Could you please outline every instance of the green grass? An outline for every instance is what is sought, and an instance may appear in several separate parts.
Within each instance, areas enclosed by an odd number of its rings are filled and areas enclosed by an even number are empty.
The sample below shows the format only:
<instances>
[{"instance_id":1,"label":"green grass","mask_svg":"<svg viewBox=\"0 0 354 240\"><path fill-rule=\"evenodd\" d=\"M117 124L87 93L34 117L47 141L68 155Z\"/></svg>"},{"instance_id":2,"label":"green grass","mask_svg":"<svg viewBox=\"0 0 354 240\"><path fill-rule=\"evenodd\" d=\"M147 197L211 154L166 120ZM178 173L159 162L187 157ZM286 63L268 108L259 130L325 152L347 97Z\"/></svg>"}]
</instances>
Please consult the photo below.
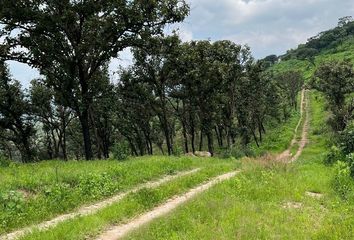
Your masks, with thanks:
<instances>
[{"instance_id":1,"label":"green grass","mask_svg":"<svg viewBox=\"0 0 354 240\"><path fill-rule=\"evenodd\" d=\"M276 72L282 72L290 70L295 70L303 73L303 75L306 81L309 81L313 76L317 67L322 63L334 60L342 60L346 59L354 63L354 38L351 38L341 44L337 48L321 52L318 56L316 56L313 64L306 60L290 59L292 60L282 61L274 66L270 69Z\"/></svg>"},{"instance_id":2,"label":"green grass","mask_svg":"<svg viewBox=\"0 0 354 240\"><path fill-rule=\"evenodd\" d=\"M146 211L164 202L168 199L176 195L178 195L200 184L217 175L233 170L238 166L237 161L233 160L220 160L216 163L214 159L213 167L208 167L208 165L200 171L192 175L184 176L153 189L144 189L129 195L121 201L106 208L93 215L78 218L64 222L53 228L44 232L35 232L23 238L24 239L39 239L54 240L59 239L68 240L75 239L75 240L92 238L98 234L99 232L113 224L121 223Z\"/></svg>"},{"instance_id":3,"label":"green grass","mask_svg":"<svg viewBox=\"0 0 354 240\"><path fill-rule=\"evenodd\" d=\"M252 143L251 146L252 151L257 157L265 153L271 153L275 154L283 152L284 150L288 148L294 136L294 131L300 119L300 112L301 92L299 92L297 100L299 102L297 111L293 110L291 117L284 122L280 124L275 122L266 129L269 129L265 135L263 141L258 148L255 143ZM301 136L301 125L296 134Z\"/></svg>"},{"instance_id":4,"label":"green grass","mask_svg":"<svg viewBox=\"0 0 354 240\"><path fill-rule=\"evenodd\" d=\"M354 209L354 202L341 199L331 185L333 177L333 169L322 164L322 160L327 147L327 134L324 122L326 118L323 109L323 99L318 93L311 93L311 124L309 136L310 142L297 162L289 165L260 163L253 161L244 162L242 174L211 189L186 205L180 207L172 214L158 220L130 235L125 239L226 239L354 239L354 217L352 213ZM307 196L306 192L322 193L323 197L319 199ZM287 207L288 206L299 206L299 208Z\"/></svg>"},{"instance_id":5,"label":"green grass","mask_svg":"<svg viewBox=\"0 0 354 240\"><path fill-rule=\"evenodd\" d=\"M296 163L287 165L272 162L242 161L243 172L231 180L221 183L179 208L172 214L156 221L127 237L127 239L216 239L239 239L305 239L309 238L322 239L339 239L344 235L346 240L354 238L354 217L350 214L354 209L353 203L343 200L332 186L334 170L322 164L325 151L328 146L328 132L325 126L327 116L324 111L324 99L318 92L311 92L311 101L309 138L310 142ZM241 166L240 160L209 158L163 157L162 156L139 158L123 162L111 161L76 162L60 162L55 161L26 165L14 165L8 168L0 168L0 190L2 195L14 192L20 194L24 192L29 194L18 201L16 193L11 200L15 205L9 205L0 199L0 233L8 232L16 228L39 222L64 212L69 212L84 204L99 200L128 189L138 184L180 171L198 167L202 167L201 171L192 175L181 177L154 189L144 189L129 195L121 201L90 216L80 217L64 222L53 228L43 232L34 232L22 239L92 239L109 226L121 223L153 208L166 200L206 181L212 177ZM261 148L254 149L258 154L268 150L274 153L280 152L287 148L294 134L294 129L298 122L299 114L295 113L286 123L268 131ZM305 192L314 192L323 194L323 198L315 199L307 196ZM286 204L300 204L300 208L285 208ZM291 150L296 152L296 146Z\"/></svg>"},{"instance_id":6,"label":"green grass","mask_svg":"<svg viewBox=\"0 0 354 240\"><path fill-rule=\"evenodd\" d=\"M212 166L218 159L185 158L155 156L153 157L142 157L122 162L112 160L106 161L71 161L67 162L57 161L47 161L33 164L19 165L15 164L5 168L0 168L0 234L6 233L22 227L38 223L52 218L60 214L71 212L82 205L98 201L128 189L140 183L159 178L163 175L170 174L180 171L202 166ZM254 152L259 155L268 151L275 153L280 152L287 148L293 135L293 130L299 118L299 113L294 113L286 122L269 126L260 149L254 146Z\"/></svg>"},{"instance_id":7,"label":"green grass","mask_svg":"<svg viewBox=\"0 0 354 240\"><path fill-rule=\"evenodd\" d=\"M130 188L138 184L151 180L159 178L164 175L173 174L178 171L186 170L210 164L218 160L210 160L194 158L194 159L183 157L179 158L175 157L166 157L156 156L154 157L143 157L123 162L113 161L92 161L72 162L51 161L25 165L15 165L5 168L0 168L0 234L25 226L43 221L62 213L70 212L82 205L103 199Z\"/></svg>"}]
</instances>

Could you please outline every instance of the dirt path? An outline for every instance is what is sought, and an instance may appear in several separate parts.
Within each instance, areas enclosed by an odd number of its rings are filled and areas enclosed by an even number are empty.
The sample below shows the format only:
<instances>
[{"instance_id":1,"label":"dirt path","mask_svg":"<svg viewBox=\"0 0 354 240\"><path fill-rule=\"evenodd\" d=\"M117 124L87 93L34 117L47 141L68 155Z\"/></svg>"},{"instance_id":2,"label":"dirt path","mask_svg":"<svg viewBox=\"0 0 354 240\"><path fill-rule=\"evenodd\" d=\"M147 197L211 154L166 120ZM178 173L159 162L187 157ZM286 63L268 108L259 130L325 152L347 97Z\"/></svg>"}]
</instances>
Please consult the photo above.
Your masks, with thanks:
<instances>
[{"instance_id":1,"label":"dirt path","mask_svg":"<svg viewBox=\"0 0 354 240\"><path fill-rule=\"evenodd\" d=\"M221 181L234 177L238 172L232 172L218 177L203 185L196 188L192 189L185 194L169 200L164 204L159 206L143 215L140 216L132 220L125 224L120 225L113 227L105 232L95 240L116 240L120 239L132 231L139 228L157 218L167 214L173 210L177 207L189 200L199 193L203 192L216 184ZM307 137L309 121L308 116L308 102L307 91L303 89L301 96L300 119L294 131L294 136L289 148L278 156L276 160L287 162L289 163L297 160L307 143ZM298 143L297 138L297 133L303 121L303 126L302 130L301 139ZM291 148L296 144L300 145L299 146L295 155L293 157L291 154Z\"/></svg>"},{"instance_id":2,"label":"dirt path","mask_svg":"<svg viewBox=\"0 0 354 240\"><path fill-rule=\"evenodd\" d=\"M235 171L215 178L207 183L191 190L185 194L169 200L164 204L133 220L128 223L114 227L106 232L97 239L102 240L115 240L120 238L133 230L138 228L154 219L166 214L192 198L196 195L208 189L221 181L229 179L235 176L239 171ZM176 175L169 176L153 182L149 182L138 186L126 192L117 195L108 199L89 206L82 207L77 211L72 213L59 216L53 219L34 226L27 227L11 233L1 236L0 235L0 240L14 240L30 232L34 229L43 230L53 227L60 223L73 218L93 214L102 209L119 201L129 194L136 192L144 188L152 188L182 176L195 173L200 170L199 168L191 171L183 172ZM278 155L277 160L289 163L297 160L308 142L307 138L309 125L309 115L307 90L303 90L301 96L300 119L294 131L294 137L288 149L282 153ZM297 141L297 133L303 120L304 122L300 141ZM296 153L293 157L291 154L291 149L295 144L299 145Z\"/></svg>"},{"instance_id":3,"label":"dirt path","mask_svg":"<svg viewBox=\"0 0 354 240\"><path fill-rule=\"evenodd\" d=\"M170 199L164 204L157 207L150 211L145 214L138 217L125 224L119 225L110 229L97 238L97 240L115 240L120 239L128 233L136 229L141 227L141 226L150 222L155 219L164 215L172 211L172 210L196 196L198 194L205 191L220 182L231 178L240 172L239 171L235 171L217 177L206 183L198 187L194 188L190 190L186 193L175 198Z\"/></svg>"},{"instance_id":4,"label":"dirt path","mask_svg":"<svg viewBox=\"0 0 354 240\"><path fill-rule=\"evenodd\" d=\"M288 149L283 152L277 156L276 160L279 161L286 162L288 163L296 161L302 153L302 152L306 145L308 141L307 136L308 136L309 120L309 102L307 92L307 90L303 89L301 95L301 96L300 119L294 131L294 136ZM297 140L297 134L302 122L303 122L303 126L300 141ZM298 148L294 156L292 156L291 151L291 150L295 144L298 144Z\"/></svg>"},{"instance_id":5,"label":"dirt path","mask_svg":"<svg viewBox=\"0 0 354 240\"><path fill-rule=\"evenodd\" d=\"M183 176L189 175L200 171L200 168L189 171L181 172L175 175L170 175L156 181L153 181L142 184L132 189L114 196L113 197L89 206L85 206L72 213L61 215L51 220L35 225L21 229L11 233L0 236L0 240L14 240L19 238L27 234L35 229L40 230L45 230L49 228L53 227L64 221L80 216L85 216L93 214L100 210L113 204L119 201L128 195L128 194L136 192L144 188L152 188L157 187L167 182Z\"/></svg>"}]
</instances>

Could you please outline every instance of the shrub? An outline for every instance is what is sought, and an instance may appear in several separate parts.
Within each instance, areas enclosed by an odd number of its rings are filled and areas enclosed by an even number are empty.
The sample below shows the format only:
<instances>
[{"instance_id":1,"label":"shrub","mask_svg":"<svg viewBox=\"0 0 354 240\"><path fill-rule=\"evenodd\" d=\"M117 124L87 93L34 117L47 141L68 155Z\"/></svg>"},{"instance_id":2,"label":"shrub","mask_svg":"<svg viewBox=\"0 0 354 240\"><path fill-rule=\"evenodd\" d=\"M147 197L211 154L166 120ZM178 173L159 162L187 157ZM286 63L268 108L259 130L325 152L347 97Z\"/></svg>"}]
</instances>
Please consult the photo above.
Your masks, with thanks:
<instances>
[{"instance_id":1,"label":"shrub","mask_svg":"<svg viewBox=\"0 0 354 240\"><path fill-rule=\"evenodd\" d=\"M48 200L52 202L64 202L69 197L71 189L70 190L70 185L65 183L58 183L46 188L44 193L47 197L47 201Z\"/></svg>"},{"instance_id":2,"label":"shrub","mask_svg":"<svg viewBox=\"0 0 354 240\"><path fill-rule=\"evenodd\" d=\"M111 178L108 173L96 174L90 173L90 174L83 176L80 177L79 184L79 191L80 189L82 195L87 196L89 196L94 199L99 198L102 196L107 196L112 194L115 190L115 186Z\"/></svg>"},{"instance_id":3,"label":"shrub","mask_svg":"<svg viewBox=\"0 0 354 240\"><path fill-rule=\"evenodd\" d=\"M228 158L232 157L238 159L246 156L249 157L254 157L255 155L254 151L250 148L247 146L232 146L232 147L222 150L220 155L221 155L222 158Z\"/></svg>"},{"instance_id":4,"label":"shrub","mask_svg":"<svg viewBox=\"0 0 354 240\"><path fill-rule=\"evenodd\" d=\"M350 176L350 168L348 164L344 162L340 161L339 161L335 164L334 171L335 171L334 176L331 183L334 190L336 192L340 195L340 197L346 200L349 199L353 189L353 182L351 177Z\"/></svg>"},{"instance_id":5,"label":"shrub","mask_svg":"<svg viewBox=\"0 0 354 240\"><path fill-rule=\"evenodd\" d=\"M342 152L338 147L334 146L332 146L330 150L326 155L324 159L324 163L328 165L332 165L338 161L342 161L345 158Z\"/></svg>"},{"instance_id":6,"label":"shrub","mask_svg":"<svg viewBox=\"0 0 354 240\"><path fill-rule=\"evenodd\" d=\"M24 195L16 191L9 191L9 192L1 194L0 197L0 202L2 206L2 208L12 213L18 213L22 211L24 206Z\"/></svg>"},{"instance_id":7,"label":"shrub","mask_svg":"<svg viewBox=\"0 0 354 240\"><path fill-rule=\"evenodd\" d=\"M349 166L350 170L350 174L353 179L354 177L354 152L349 154L346 157L346 161Z\"/></svg>"},{"instance_id":8,"label":"shrub","mask_svg":"<svg viewBox=\"0 0 354 240\"><path fill-rule=\"evenodd\" d=\"M339 143L341 148L345 154L349 154L354 152L354 121L351 121L347 126L344 131L341 132L339 139Z\"/></svg>"},{"instance_id":9,"label":"shrub","mask_svg":"<svg viewBox=\"0 0 354 240\"><path fill-rule=\"evenodd\" d=\"M173 151L173 155L178 157L183 155L184 151L183 149L176 144L177 145L174 145Z\"/></svg>"},{"instance_id":10,"label":"shrub","mask_svg":"<svg viewBox=\"0 0 354 240\"><path fill-rule=\"evenodd\" d=\"M129 144L125 141L121 141L123 142L116 143L113 148L112 152L113 154L113 158L120 161L128 159L130 151Z\"/></svg>"},{"instance_id":11,"label":"shrub","mask_svg":"<svg viewBox=\"0 0 354 240\"><path fill-rule=\"evenodd\" d=\"M0 154L0 167L9 167L11 165L11 161L5 157Z\"/></svg>"}]
</instances>

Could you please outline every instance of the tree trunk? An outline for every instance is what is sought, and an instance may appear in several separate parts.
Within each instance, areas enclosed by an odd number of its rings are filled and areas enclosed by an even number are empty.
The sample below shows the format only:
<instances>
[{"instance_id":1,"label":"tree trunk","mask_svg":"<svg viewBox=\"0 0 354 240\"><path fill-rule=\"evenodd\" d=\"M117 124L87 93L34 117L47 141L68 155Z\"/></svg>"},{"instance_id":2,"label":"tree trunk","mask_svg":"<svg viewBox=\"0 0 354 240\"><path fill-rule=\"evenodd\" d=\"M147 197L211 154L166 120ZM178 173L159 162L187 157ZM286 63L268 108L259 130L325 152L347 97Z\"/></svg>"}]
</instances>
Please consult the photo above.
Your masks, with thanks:
<instances>
[{"instance_id":1,"label":"tree trunk","mask_svg":"<svg viewBox=\"0 0 354 240\"><path fill-rule=\"evenodd\" d=\"M183 119L182 121L182 127L184 142L185 153L188 153L189 152L188 139L186 127L185 121Z\"/></svg>"},{"instance_id":2,"label":"tree trunk","mask_svg":"<svg viewBox=\"0 0 354 240\"><path fill-rule=\"evenodd\" d=\"M200 131L200 138L199 147L199 151L202 151L203 147L203 133L204 132Z\"/></svg>"},{"instance_id":3,"label":"tree trunk","mask_svg":"<svg viewBox=\"0 0 354 240\"><path fill-rule=\"evenodd\" d=\"M24 138L22 140L22 146L20 150L21 154L21 158L23 163L28 163L32 162L33 158L33 154L29 144L28 139Z\"/></svg>"},{"instance_id":4,"label":"tree trunk","mask_svg":"<svg viewBox=\"0 0 354 240\"><path fill-rule=\"evenodd\" d=\"M208 151L212 154L210 155L214 156L214 150L213 137L211 132L210 131L205 135L207 136L208 144Z\"/></svg>"},{"instance_id":5,"label":"tree trunk","mask_svg":"<svg viewBox=\"0 0 354 240\"><path fill-rule=\"evenodd\" d=\"M192 152L194 153L196 151L195 144L195 127L193 117L190 117L191 123L190 122L191 130L190 128L191 132L191 142Z\"/></svg>"},{"instance_id":6,"label":"tree trunk","mask_svg":"<svg viewBox=\"0 0 354 240\"><path fill-rule=\"evenodd\" d=\"M260 147L256 134L254 130L252 130L252 134L256 143L257 147Z\"/></svg>"},{"instance_id":7,"label":"tree trunk","mask_svg":"<svg viewBox=\"0 0 354 240\"><path fill-rule=\"evenodd\" d=\"M82 113L79 119L81 124L83 137L84 146L85 158L87 160L92 160L93 156L92 147L91 137L89 125L89 116L88 109L85 109Z\"/></svg>"}]
</instances>

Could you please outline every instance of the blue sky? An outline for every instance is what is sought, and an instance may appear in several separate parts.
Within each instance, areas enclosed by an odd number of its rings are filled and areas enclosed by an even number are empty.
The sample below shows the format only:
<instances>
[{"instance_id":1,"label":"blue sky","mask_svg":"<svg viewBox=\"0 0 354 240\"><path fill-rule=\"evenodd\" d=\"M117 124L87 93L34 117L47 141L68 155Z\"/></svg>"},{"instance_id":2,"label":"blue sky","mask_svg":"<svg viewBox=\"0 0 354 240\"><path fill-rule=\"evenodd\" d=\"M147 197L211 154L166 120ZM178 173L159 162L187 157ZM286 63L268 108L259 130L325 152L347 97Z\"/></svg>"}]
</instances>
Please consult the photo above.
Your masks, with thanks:
<instances>
[{"instance_id":1,"label":"blue sky","mask_svg":"<svg viewBox=\"0 0 354 240\"><path fill-rule=\"evenodd\" d=\"M191 7L191 13L184 23L166 27L168 32L178 28L182 39L186 41L193 40L200 40L209 39L213 41L227 39L240 44L247 44L251 47L253 54L256 58L261 58L271 54L281 54L291 48L295 48L298 44L306 42L308 38L313 36L320 32L336 26L338 19L343 16L354 15L354 0L187 0ZM20 80L24 87L28 87L29 82L34 78L38 77L38 72L23 64L11 62L9 63L12 76L16 79ZM114 60L111 65L112 76L114 77L113 73L119 65L127 66L131 61L131 57L129 51L124 51L120 56L120 60Z\"/></svg>"}]
</instances>

